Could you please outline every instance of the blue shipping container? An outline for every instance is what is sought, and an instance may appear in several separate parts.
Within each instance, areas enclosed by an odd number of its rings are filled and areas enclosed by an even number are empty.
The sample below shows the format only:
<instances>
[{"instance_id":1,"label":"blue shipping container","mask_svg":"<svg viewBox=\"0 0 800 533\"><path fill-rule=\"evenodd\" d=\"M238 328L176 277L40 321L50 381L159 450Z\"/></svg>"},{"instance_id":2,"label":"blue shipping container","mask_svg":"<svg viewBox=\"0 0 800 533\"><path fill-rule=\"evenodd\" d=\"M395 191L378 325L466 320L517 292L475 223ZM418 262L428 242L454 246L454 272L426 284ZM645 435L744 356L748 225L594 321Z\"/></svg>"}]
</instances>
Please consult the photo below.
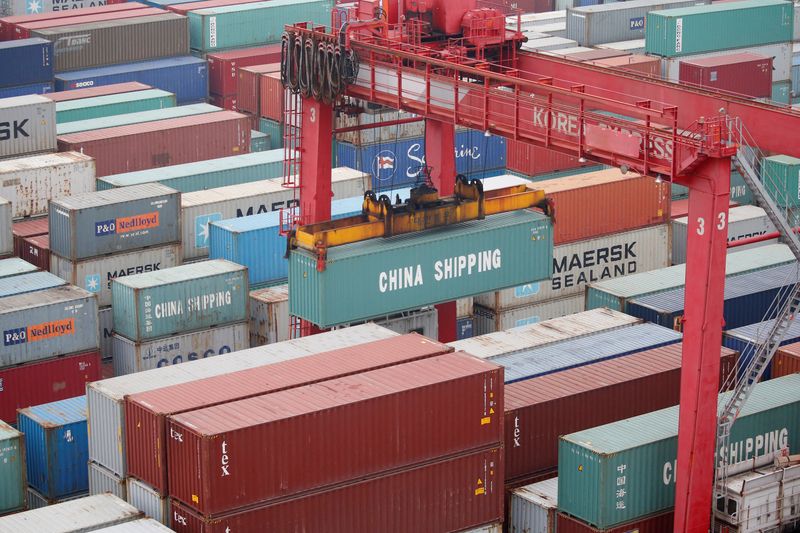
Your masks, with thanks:
<instances>
[{"instance_id":1,"label":"blue shipping container","mask_svg":"<svg viewBox=\"0 0 800 533\"><path fill-rule=\"evenodd\" d=\"M423 137L401 140L394 143L381 143L359 146L344 142L338 143L337 158L337 166L345 166L369 173L373 176L373 189L378 190L392 189L421 182L425 163L425 145ZM495 136L486 137L483 132L471 131L461 131L456 134L455 149L457 172L472 178L483 178L506 173L506 142L504 138Z\"/></svg>"},{"instance_id":2,"label":"blue shipping container","mask_svg":"<svg viewBox=\"0 0 800 533\"><path fill-rule=\"evenodd\" d=\"M208 97L208 71L207 62L203 59L190 56L182 56L163 59L117 65L71 72L59 73L55 78L55 91L60 91L136 81L175 94L178 105L190 103L205 102Z\"/></svg>"},{"instance_id":3,"label":"blue shipping container","mask_svg":"<svg viewBox=\"0 0 800 533\"><path fill-rule=\"evenodd\" d=\"M38 271L0 279L0 298L20 294L38 291L61 286L66 284L66 281L48 272L42 271Z\"/></svg>"},{"instance_id":4,"label":"blue shipping container","mask_svg":"<svg viewBox=\"0 0 800 533\"><path fill-rule=\"evenodd\" d=\"M41 38L24 39L0 42L0 87L24 86L38 84L51 83L53 79L53 43Z\"/></svg>"},{"instance_id":5,"label":"blue shipping container","mask_svg":"<svg viewBox=\"0 0 800 533\"><path fill-rule=\"evenodd\" d=\"M457 340L462 340L474 337L474 318L472 317L457 318Z\"/></svg>"},{"instance_id":6,"label":"blue shipping container","mask_svg":"<svg viewBox=\"0 0 800 533\"><path fill-rule=\"evenodd\" d=\"M18 428L25 436L28 484L48 499L56 499L88 490L88 440L86 396L78 397L22 409L18 412Z\"/></svg>"},{"instance_id":7,"label":"blue shipping container","mask_svg":"<svg viewBox=\"0 0 800 533\"><path fill-rule=\"evenodd\" d=\"M749 364L754 354L754 347L753 343L761 343L773 325L774 320L770 320L724 331L722 341L723 345L739 352L740 356L738 360L738 366L741 373ZM779 345L783 345L800 342L800 321L793 320ZM764 374L764 379L771 379L771 362Z\"/></svg>"},{"instance_id":8,"label":"blue shipping container","mask_svg":"<svg viewBox=\"0 0 800 533\"><path fill-rule=\"evenodd\" d=\"M0 88L0 98L7 98L32 94L47 94L53 92L53 86L52 82L47 82L45 83L41 83L22 86Z\"/></svg>"}]
</instances>

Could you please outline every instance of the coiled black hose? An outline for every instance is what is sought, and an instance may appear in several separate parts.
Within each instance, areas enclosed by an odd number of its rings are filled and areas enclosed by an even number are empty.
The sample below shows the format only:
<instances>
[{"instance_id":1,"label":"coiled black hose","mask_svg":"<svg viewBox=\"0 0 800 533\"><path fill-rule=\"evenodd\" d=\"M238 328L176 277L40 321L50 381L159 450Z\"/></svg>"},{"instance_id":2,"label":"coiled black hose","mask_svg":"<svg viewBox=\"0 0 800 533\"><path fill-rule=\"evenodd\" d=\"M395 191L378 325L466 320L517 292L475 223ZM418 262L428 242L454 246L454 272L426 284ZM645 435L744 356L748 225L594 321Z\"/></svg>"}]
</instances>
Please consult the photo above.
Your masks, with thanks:
<instances>
[{"instance_id":1,"label":"coiled black hose","mask_svg":"<svg viewBox=\"0 0 800 533\"><path fill-rule=\"evenodd\" d=\"M358 72L358 60L354 52L346 50L341 41L337 44L316 41L312 38L287 32L282 36L281 47L281 78L283 85L295 93L299 93L306 97L311 97L329 104L333 103L344 91L346 85L355 82Z\"/></svg>"}]
</instances>

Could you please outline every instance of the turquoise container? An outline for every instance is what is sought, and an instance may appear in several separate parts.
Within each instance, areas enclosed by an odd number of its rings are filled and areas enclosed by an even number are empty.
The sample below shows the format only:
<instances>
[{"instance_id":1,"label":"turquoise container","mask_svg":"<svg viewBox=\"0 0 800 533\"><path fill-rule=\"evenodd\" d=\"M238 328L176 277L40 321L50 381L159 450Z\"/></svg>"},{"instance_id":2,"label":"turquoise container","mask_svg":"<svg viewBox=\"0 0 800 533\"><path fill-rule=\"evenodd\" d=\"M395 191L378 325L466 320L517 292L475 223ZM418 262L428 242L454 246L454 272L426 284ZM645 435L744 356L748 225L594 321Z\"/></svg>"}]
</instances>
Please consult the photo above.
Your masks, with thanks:
<instances>
[{"instance_id":1,"label":"turquoise container","mask_svg":"<svg viewBox=\"0 0 800 533\"><path fill-rule=\"evenodd\" d=\"M66 281L49 272L41 271L36 271L28 273L0 278L0 298L20 294L39 291L61 286L66 285Z\"/></svg>"},{"instance_id":2,"label":"turquoise container","mask_svg":"<svg viewBox=\"0 0 800 533\"><path fill-rule=\"evenodd\" d=\"M455 225L383 239L377 238L354 244L328 248L325 270L318 272L316 255L302 249L292 250L289 265L290 313L325 328L403 311L550 278L552 272L553 234L550 219L537 212L522 210Z\"/></svg>"},{"instance_id":3,"label":"turquoise container","mask_svg":"<svg viewBox=\"0 0 800 533\"><path fill-rule=\"evenodd\" d=\"M666 57L673 57L792 41L793 31L793 4L784 0L748 0L737 2L716 3L691 7L653 11L647 14L645 28L646 53Z\"/></svg>"},{"instance_id":4,"label":"turquoise container","mask_svg":"<svg viewBox=\"0 0 800 533\"><path fill-rule=\"evenodd\" d=\"M559 511L578 518L601 530L669 509L674 503L678 423L678 410L677 406L564 436L559 440L558 491ZM800 373L759 383L733 425L729 448L721 450L732 464L773 452L785 447L795 451L800 444ZM720 403L728 397L728 393L721 395Z\"/></svg>"},{"instance_id":5,"label":"turquoise container","mask_svg":"<svg viewBox=\"0 0 800 533\"><path fill-rule=\"evenodd\" d=\"M125 114L71 122L57 125L57 134L62 135L106 128L150 122L222 111L221 108L208 104L191 104L180 106Z\"/></svg>"},{"instance_id":6,"label":"turquoise container","mask_svg":"<svg viewBox=\"0 0 800 533\"><path fill-rule=\"evenodd\" d=\"M26 506L27 490L25 458L25 443L23 434L4 422L0 421L0 515L17 511L24 510Z\"/></svg>"},{"instance_id":7,"label":"turquoise container","mask_svg":"<svg viewBox=\"0 0 800 533\"><path fill-rule=\"evenodd\" d=\"M56 103L56 122L60 124L138 112L172 107L176 106L176 99L174 94L158 89L151 89L147 90L131 92L80 99Z\"/></svg>"},{"instance_id":8,"label":"turquoise container","mask_svg":"<svg viewBox=\"0 0 800 533\"><path fill-rule=\"evenodd\" d=\"M88 491L88 441L86 396L68 399L18 410L18 427L25 435L25 440L27 463L27 477L29 485L49 500L57 500L71 495Z\"/></svg>"},{"instance_id":9,"label":"turquoise container","mask_svg":"<svg viewBox=\"0 0 800 533\"><path fill-rule=\"evenodd\" d=\"M261 132L256 130L251 130L251 146L250 151L254 153L255 152L260 152L267 151L271 149L271 142L270 135Z\"/></svg>"},{"instance_id":10,"label":"turquoise container","mask_svg":"<svg viewBox=\"0 0 800 533\"><path fill-rule=\"evenodd\" d=\"M730 201L740 205L753 204L753 197L750 189L739 172L734 170L731 173ZM673 183L671 185L672 200L678 200L687 199L689 192L687 187Z\"/></svg>"},{"instance_id":11,"label":"turquoise container","mask_svg":"<svg viewBox=\"0 0 800 533\"><path fill-rule=\"evenodd\" d=\"M16 276L37 271L39 268L17 257L11 257L9 258L0 260L0 278L3 278L11 276Z\"/></svg>"},{"instance_id":12,"label":"turquoise container","mask_svg":"<svg viewBox=\"0 0 800 533\"><path fill-rule=\"evenodd\" d=\"M777 103L787 105L791 104L792 92L792 80L775 81L772 85L772 90L770 99L773 103Z\"/></svg>"},{"instance_id":13,"label":"turquoise container","mask_svg":"<svg viewBox=\"0 0 800 533\"><path fill-rule=\"evenodd\" d=\"M224 260L211 260L115 279L112 283L112 307L115 333L136 342L248 320L248 287L247 268Z\"/></svg>"},{"instance_id":14,"label":"turquoise container","mask_svg":"<svg viewBox=\"0 0 800 533\"><path fill-rule=\"evenodd\" d=\"M283 177L284 161L284 151L281 149L240 155L185 164L164 167L97 178L97 191L140 184L158 182L184 193L203 190L279 177Z\"/></svg>"},{"instance_id":15,"label":"turquoise container","mask_svg":"<svg viewBox=\"0 0 800 533\"><path fill-rule=\"evenodd\" d=\"M783 155L777 155L764 158L763 163L763 168L765 176L764 182L768 191L779 206L784 207L796 207L800 206L800 159L794 157Z\"/></svg>"},{"instance_id":16,"label":"turquoise container","mask_svg":"<svg viewBox=\"0 0 800 533\"><path fill-rule=\"evenodd\" d=\"M259 131L270 136L270 141L271 149L283 148L283 126L281 123L269 119L261 118L259 122Z\"/></svg>"}]
</instances>

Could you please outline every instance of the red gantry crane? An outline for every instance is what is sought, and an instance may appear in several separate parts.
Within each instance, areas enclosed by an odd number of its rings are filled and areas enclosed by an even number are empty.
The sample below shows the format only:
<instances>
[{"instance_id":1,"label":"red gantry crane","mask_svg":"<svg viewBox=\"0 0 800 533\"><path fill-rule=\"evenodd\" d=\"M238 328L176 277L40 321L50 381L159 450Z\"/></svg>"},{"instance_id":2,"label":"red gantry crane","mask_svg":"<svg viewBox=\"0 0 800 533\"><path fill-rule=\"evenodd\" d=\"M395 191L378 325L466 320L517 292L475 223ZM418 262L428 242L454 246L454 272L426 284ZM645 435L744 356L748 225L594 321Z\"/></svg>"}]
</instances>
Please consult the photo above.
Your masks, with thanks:
<instances>
[{"instance_id":1,"label":"red gantry crane","mask_svg":"<svg viewBox=\"0 0 800 533\"><path fill-rule=\"evenodd\" d=\"M706 533L709 529L715 480L725 477L725 453L715 461L715 449L724 449L736 416L767 365L800 304L800 286L795 286L788 301L776 302L772 315L775 320L760 344L752 346L751 364L736 380L729 401L718 407L728 213L732 160L796 257L800 258L800 243L777 205L788 205L777 199L767 177L760 173L758 145L768 152L800 156L795 133L800 131L800 116L789 109L637 75L518 51L524 38L519 29L506 29L507 9L489 6L476 0L362 0L353 7L336 6L332 30L303 23L287 27L283 42L283 81L288 90L285 121L286 185L299 191L299 210L282 213L283 227L298 227L331 219L331 149L334 107L345 96L417 114L426 121L425 151L432 184L442 196L453 195L456 175L454 153L455 125L460 125L689 187L689 225L685 293L685 308L674 532ZM443 339L454 339L455 309L453 303L438 306Z\"/></svg>"}]
</instances>

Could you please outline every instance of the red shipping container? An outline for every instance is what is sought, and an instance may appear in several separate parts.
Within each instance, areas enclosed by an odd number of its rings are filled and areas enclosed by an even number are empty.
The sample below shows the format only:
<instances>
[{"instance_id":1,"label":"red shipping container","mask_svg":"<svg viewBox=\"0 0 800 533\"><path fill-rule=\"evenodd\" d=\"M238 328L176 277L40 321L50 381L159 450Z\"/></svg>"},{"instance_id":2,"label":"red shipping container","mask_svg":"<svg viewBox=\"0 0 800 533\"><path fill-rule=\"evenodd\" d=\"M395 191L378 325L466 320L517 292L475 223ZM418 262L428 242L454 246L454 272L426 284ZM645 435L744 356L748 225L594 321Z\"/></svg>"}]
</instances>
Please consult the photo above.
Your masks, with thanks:
<instances>
[{"instance_id":1,"label":"red shipping container","mask_svg":"<svg viewBox=\"0 0 800 533\"><path fill-rule=\"evenodd\" d=\"M580 163L577 157L508 138L506 142L507 150L507 170L518 172L527 176L534 176L554 172L575 169L588 166L596 166L597 164L593 162Z\"/></svg>"},{"instance_id":2,"label":"red shipping container","mask_svg":"<svg viewBox=\"0 0 800 533\"><path fill-rule=\"evenodd\" d=\"M773 358L771 376L775 378L797 373L800 373L800 342L786 345L780 347Z\"/></svg>"},{"instance_id":3,"label":"red shipping container","mask_svg":"<svg viewBox=\"0 0 800 533\"><path fill-rule=\"evenodd\" d=\"M76 133L58 137L59 151L75 151L89 155L96 159L96 173L97 177L218 158L250 152L251 125L247 117L232 111L221 111L199 115Z\"/></svg>"},{"instance_id":4,"label":"red shipping container","mask_svg":"<svg viewBox=\"0 0 800 533\"><path fill-rule=\"evenodd\" d=\"M637 54L632 55L607 58L589 62L591 64L641 74L653 77L661 77L661 58L653 56L649 56Z\"/></svg>"},{"instance_id":5,"label":"red shipping container","mask_svg":"<svg viewBox=\"0 0 800 533\"><path fill-rule=\"evenodd\" d=\"M281 62L281 44L270 45L218 53L208 54L207 59L209 63L209 90L211 94L222 96L234 96L237 92L237 73L239 68Z\"/></svg>"},{"instance_id":6,"label":"red shipping container","mask_svg":"<svg viewBox=\"0 0 800 533\"><path fill-rule=\"evenodd\" d=\"M133 395L125 397L126 442L128 473L146 482L162 494L167 494L167 416L174 415L337 378L451 352L453 348L428 339L416 333L401 336L299 358Z\"/></svg>"},{"instance_id":7,"label":"red shipping container","mask_svg":"<svg viewBox=\"0 0 800 533\"><path fill-rule=\"evenodd\" d=\"M725 91L755 98L770 97L772 90L772 82L773 58L752 53L738 53L727 55L680 61L679 78L680 82L697 86Z\"/></svg>"},{"instance_id":8,"label":"red shipping container","mask_svg":"<svg viewBox=\"0 0 800 533\"><path fill-rule=\"evenodd\" d=\"M280 63L270 63L272 64L258 65L238 69L237 90L237 108L242 111L250 113L258 116L260 112L260 98L261 90L260 78L263 73L279 72L281 67Z\"/></svg>"},{"instance_id":9,"label":"red shipping container","mask_svg":"<svg viewBox=\"0 0 800 533\"><path fill-rule=\"evenodd\" d=\"M99 13L109 13L145 9L150 7L144 4L136 2L110 2L109 0L108 4L115 4L87 8L59 11L46 12L35 14L11 16L0 19L0 40L9 40L13 39L15 24L22 23L49 20L69 18Z\"/></svg>"},{"instance_id":10,"label":"red shipping container","mask_svg":"<svg viewBox=\"0 0 800 533\"><path fill-rule=\"evenodd\" d=\"M649 516L608 529L597 529L579 520L562 513L558 513L556 530L560 533L664 533L673 531L674 514L673 510L663 513Z\"/></svg>"},{"instance_id":11,"label":"red shipping container","mask_svg":"<svg viewBox=\"0 0 800 533\"><path fill-rule=\"evenodd\" d=\"M49 271L50 263L49 235L47 234L27 238L23 240L21 252L19 257L45 271Z\"/></svg>"},{"instance_id":12,"label":"red shipping container","mask_svg":"<svg viewBox=\"0 0 800 533\"><path fill-rule=\"evenodd\" d=\"M470 454L407 470L260 507L241 510L222 517L206 520L176 500L172 500L171 528L178 533L281 532L294 531L336 533L368 532L373 533L437 533L467 530L485 524L501 521L503 512L502 449L496 448Z\"/></svg>"},{"instance_id":13,"label":"red shipping container","mask_svg":"<svg viewBox=\"0 0 800 533\"><path fill-rule=\"evenodd\" d=\"M24 244L24 239L31 237L48 234L49 230L49 225L48 216L43 217L23 219L12 224L12 229L14 253L17 257L21 257Z\"/></svg>"},{"instance_id":14,"label":"red shipping container","mask_svg":"<svg viewBox=\"0 0 800 533\"><path fill-rule=\"evenodd\" d=\"M285 89L282 83L280 72L263 73L260 77L260 116L266 118L279 122L283 122L284 112Z\"/></svg>"},{"instance_id":15,"label":"red shipping container","mask_svg":"<svg viewBox=\"0 0 800 533\"><path fill-rule=\"evenodd\" d=\"M49 93L43 96L55 102L63 102L86 98L146 90L150 89L153 87L137 82L127 82L123 83L63 91L53 93Z\"/></svg>"},{"instance_id":16,"label":"red shipping container","mask_svg":"<svg viewBox=\"0 0 800 533\"><path fill-rule=\"evenodd\" d=\"M554 210L554 244L558 245L665 223L669 220L671 192L669 182L656 183L654 177L640 176L632 172L624 174L618 169L609 169L536 182L535 187L544 190L546 195L552 202Z\"/></svg>"},{"instance_id":17,"label":"red shipping container","mask_svg":"<svg viewBox=\"0 0 800 533\"><path fill-rule=\"evenodd\" d=\"M502 423L503 367L457 352L199 410L170 417L168 449L169 495L209 517L237 509L332 486L341 483L409 467L502 443Z\"/></svg>"},{"instance_id":18,"label":"red shipping container","mask_svg":"<svg viewBox=\"0 0 800 533\"><path fill-rule=\"evenodd\" d=\"M236 110L236 105L237 99L236 95L230 96L222 96L211 94L209 100L211 104L227 110Z\"/></svg>"},{"instance_id":19,"label":"red shipping container","mask_svg":"<svg viewBox=\"0 0 800 533\"><path fill-rule=\"evenodd\" d=\"M107 13L100 13L67 18L53 19L41 21L22 22L15 25L13 39L26 39L31 37L31 31L57 27L91 23L100 21L117 20L153 15L158 15L164 13L163 9L155 8L145 8L147 9L126 10Z\"/></svg>"},{"instance_id":20,"label":"red shipping container","mask_svg":"<svg viewBox=\"0 0 800 533\"><path fill-rule=\"evenodd\" d=\"M679 404L680 394L681 344L675 344L605 361L505 385L505 417L506 485L517 485L519 481L550 473L558 467L558 444L559 436L624 419ZM722 347L721 376L727 376L736 369L737 352Z\"/></svg>"},{"instance_id":21,"label":"red shipping container","mask_svg":"<svg viewBox=\"0 0 800 533\"><path fill-rule=\"evenodd\" d=\"M201 9L206 9L257 2L262 0L208 0L206 1L202 1L177 4L166 6L167 9L181 15L186 15L189 11L193 11Z\"/></svg>"},{"instance_id":22,"label":"red shipping container","mask_svg":"<svg viewBox=\"0 0 800 533\"><path fill-rule=\"evenodd\" d=\"M86 383L100 379L101 375L100 355L99 351L85 353L60 357L39 362L29 363L0 369L0 420L16 425L16 410L18 409L79 396L85 394Z\"/></svg>"}]
</instances>

